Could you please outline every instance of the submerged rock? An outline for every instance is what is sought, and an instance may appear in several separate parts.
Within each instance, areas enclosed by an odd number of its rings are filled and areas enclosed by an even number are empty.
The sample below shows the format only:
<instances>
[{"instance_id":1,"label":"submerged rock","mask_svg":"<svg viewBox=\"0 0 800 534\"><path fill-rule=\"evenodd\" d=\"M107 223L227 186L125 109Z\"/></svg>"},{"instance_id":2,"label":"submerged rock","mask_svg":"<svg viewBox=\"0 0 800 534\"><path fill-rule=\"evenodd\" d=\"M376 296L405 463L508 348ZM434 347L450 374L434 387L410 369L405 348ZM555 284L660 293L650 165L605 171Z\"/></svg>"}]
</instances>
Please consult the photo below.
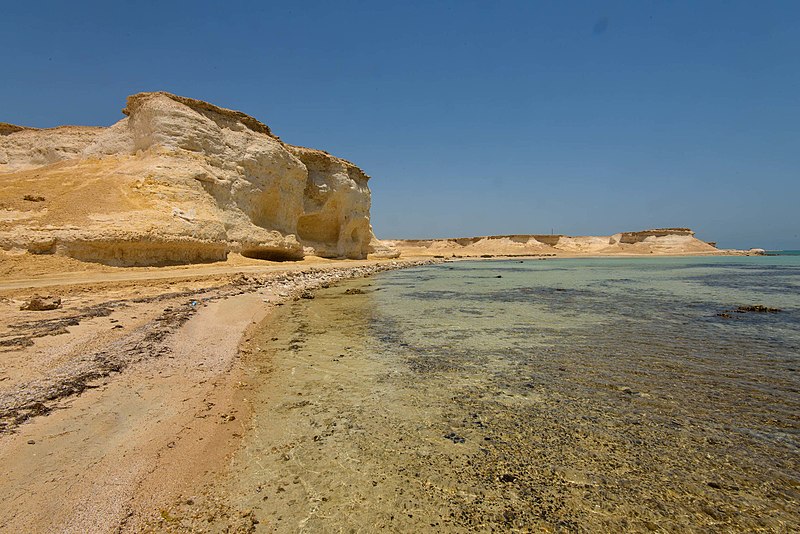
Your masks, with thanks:
<instances>
[{"instance_id":1,"label":"submerged rock","mask_svg":"<svg viewBox=\"0 0 800 534\"><path fill-rule=\"evenodd\" d=\"M465 438L460 436L454 432L449 432L443 436L444 438L449 440L457 444L461 444L465 443L466 439Z\"/></svg>"},{"instance_id":2,"label":"submerged rock","mask_svg":"<svg viewBox=\"0 0 800 534\"><path fill-rule=\"evenodd\" d=\"M715 315L724 319L732 319L734 316L730 314L760 313L780 313L782 310L778 308L773 308L758 304L759 305L741 305L734 309L724 310Z\"/></svg>"},{"instance_id":3,"label":"submerged rock","mask_svg":"<svg viewBox=\"0 0 800 534\"><path fill-rule=\"evenodd\" d=\"M782 311L777 308L773 308L762 305L746 305L744 306L740 306L734 311L738 313L745 313L749 312L762 313L778 313Z\"/></svg>"},{"instance_id":4,"label":"submerged rock","mask_svg":"<svg viewBox=\"0 0 800 534\"><path fill-rule=\"evenodd\" d=\"M359 288L350 288L346 290L345 290L344 294L348 295L361 294L366 294L364 293L366 292Z\"/></svg>"}]
</instances>

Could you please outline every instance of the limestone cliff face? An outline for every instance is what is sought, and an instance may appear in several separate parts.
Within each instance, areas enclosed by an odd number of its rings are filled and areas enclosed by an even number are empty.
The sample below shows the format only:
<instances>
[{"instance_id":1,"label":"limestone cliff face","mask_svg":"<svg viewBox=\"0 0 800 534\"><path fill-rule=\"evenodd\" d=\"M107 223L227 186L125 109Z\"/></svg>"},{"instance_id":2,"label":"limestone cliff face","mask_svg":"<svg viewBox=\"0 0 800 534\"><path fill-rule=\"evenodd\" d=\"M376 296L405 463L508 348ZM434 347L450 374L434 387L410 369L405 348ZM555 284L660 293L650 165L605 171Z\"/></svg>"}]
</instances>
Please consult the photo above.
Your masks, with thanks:
<instances>
[{"instance_id":1,"label":"limestone cliff face","mask_svg":"<svg viewBox=\"0 0 800 534\"><path fill-rule=\"evenodd\" d=\"M46 165L67 159L79 157L84 149L91 143L103 129L97 127L63 126L45 130L15 126L5 123L0 123L0 172L28 169Z\"/></svg>"},{"instance_id":2,"label":"limestone cliff face","mask_svg":"<svg viewBox=\"0 0 800 534\"><path fill-rule=\"evenodd\" d=\"M123 119L109 128L67 127L41 130L4 125L0 130L0 248L7 250L64 254L80 259L120 265L150 265L221 260L231 251L251 257L274 260L299 259L306 253L328 257L366 258L373 235L369 223L370 193L367 184L369 177L353 164L320 151L286 145L266 125L242 113L218 107L208 103L165 93L142 93L129 97Z\"/></svg>"},{"instance_id":3,"label":"limestone cliff face","mask_svg":"<svg viewBox=\"0 0 800 534\"><path fill-rule=\"evenodd\" d=\"M307 170L307 176L303 197L303 213L297 221L297 234L307 252L323 256L336 257L362 258L367 256L370 240L372 236L369 217L370 203L370 193L367 184L370 177L349 161L337 158L323 151L287 145L288 150L304 164Z\"/></svg>"}]
</instances>

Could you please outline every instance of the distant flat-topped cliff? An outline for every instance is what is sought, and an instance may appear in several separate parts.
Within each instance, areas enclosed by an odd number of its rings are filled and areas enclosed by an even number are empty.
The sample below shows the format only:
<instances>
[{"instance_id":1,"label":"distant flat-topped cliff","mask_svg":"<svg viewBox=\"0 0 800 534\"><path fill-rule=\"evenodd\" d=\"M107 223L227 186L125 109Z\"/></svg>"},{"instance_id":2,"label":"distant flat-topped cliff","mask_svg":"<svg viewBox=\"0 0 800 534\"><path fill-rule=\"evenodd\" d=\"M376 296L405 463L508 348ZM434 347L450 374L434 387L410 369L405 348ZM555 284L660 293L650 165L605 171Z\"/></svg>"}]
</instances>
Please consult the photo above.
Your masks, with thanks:
<instances>
[{"instance_id":1,"label":"distant flat-topped cliff","mask_svg":"<svg viewBox=\"0 0 800 534\"><path fill-rule=\"evenodd\" d=\"M574 236L542 234L529 234L422 240L387 240L383 242L399 250L403 256L436 256L453 257L561 255L663 254L715 254L723 252L714 246L694 237L694 232L687 228L666 228L632 232L623 232L608 236Z\"/></svg>"},{"instance_id":2,"label":"distant flat-topped cliff","mask_svg":"<svg viewBox=\"0 0 800 534\"><path fill-rule=\"evenodd\" d=\"M365 258L370 251L390 255L397 253L375 241L370 225L369 177L354 164L319 150L288 145L275 136L265 124L243 113L222 108L209 103L162 92L131 95L123 112L127 117L108 128L73 126L39 129L0 123L0 250L42 254L59 254L114 265L152 265L224 260L229 252L270 260L300 259L307 254L339 258Z\"/></svg>"}]
</instances>

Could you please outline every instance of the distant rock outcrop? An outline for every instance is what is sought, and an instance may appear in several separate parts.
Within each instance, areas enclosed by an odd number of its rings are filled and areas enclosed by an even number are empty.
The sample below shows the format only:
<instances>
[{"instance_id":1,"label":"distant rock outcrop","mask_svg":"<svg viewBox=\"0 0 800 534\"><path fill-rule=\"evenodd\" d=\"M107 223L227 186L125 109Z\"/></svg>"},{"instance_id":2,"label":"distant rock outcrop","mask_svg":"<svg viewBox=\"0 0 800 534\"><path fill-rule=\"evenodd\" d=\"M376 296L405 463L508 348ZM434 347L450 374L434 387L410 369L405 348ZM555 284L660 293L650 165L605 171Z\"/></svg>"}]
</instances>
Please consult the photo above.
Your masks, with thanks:
<instances>
[{"instance_id":1,"label":"distant rock outcrop","mask_svg":"<svg viewBox=\"0 0 800 534\"><path fill-rule=\"evenodd\" d=\"M395 248L404 256L460 256L465 257L500 256L570 255L643 254L708 254L721 253L718 249L711 245L694 237L694 232L686 228L667 228L632 232L625 232L607 236L578 236L530 234L423 240L388 240L381 242Z\"/></svg>"},{"instance_id":2,"label":"distant rock outcrop","mask_svg":"<svg viewBox=\"0 0 800 534\"><path fill-rule=\"evenodd\" d=\"M369 217L370 204L369 177L352 163L318 150L286 145L266 125L241 112L224 109L208 103L163 92L137 94L128 98L124 119L107 128L65 126L47 130L0 124L0 248L42 254L63 254L83 260L119 265L151 265L222 260L232 251L249 257L273 260L300 259L306 254L342 258L366 258L373 238ZM40 202L26 202L25 198L45 198Z\"/></svg>"}]
</instances>

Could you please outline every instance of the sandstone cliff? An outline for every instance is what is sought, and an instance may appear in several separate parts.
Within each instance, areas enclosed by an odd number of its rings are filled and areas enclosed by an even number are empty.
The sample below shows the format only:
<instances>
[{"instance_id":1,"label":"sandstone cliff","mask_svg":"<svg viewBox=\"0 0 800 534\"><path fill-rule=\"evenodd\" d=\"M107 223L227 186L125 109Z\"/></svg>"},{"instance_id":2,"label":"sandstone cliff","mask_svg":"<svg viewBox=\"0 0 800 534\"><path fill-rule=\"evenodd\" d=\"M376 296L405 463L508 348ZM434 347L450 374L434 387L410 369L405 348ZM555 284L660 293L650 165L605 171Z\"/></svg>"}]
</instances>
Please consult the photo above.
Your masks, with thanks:
<instances>
[{"instance_id":1,"label":"sandstone cliff","mask_svg":"<svg viewBox=\"0 0 800 534\"><path fill-rule=\"evenodd\" d=\"M229 252L270 260L301 259L305 254L342 258L364 258L371 249L369 177L353 164L321 151L288 145L275 136L266 125L247 115L194 99L158 92L129 96L122 120L108 128L67 126L49 129L34 129L0 123L0 248L9 251L62 255L115 265L152 265L224 260Z\"/></svg>"},{"instance_id":2,"label":"sandstone cliff","mask_svg":"<svg viewBox=\"0 0 800 534\"><path fill-rule=\"evenodd\" d=\"M464 257L550 255L602 255L625 254L713 254L722 252L713 246L696 238L690 229L682 228L668 228L631 232L625 232L607 236L589 236L541 235L531 234L424 240L388 240L383 242L399 250L403 256L459 256Z\"/></svg>"}]
</instances>

